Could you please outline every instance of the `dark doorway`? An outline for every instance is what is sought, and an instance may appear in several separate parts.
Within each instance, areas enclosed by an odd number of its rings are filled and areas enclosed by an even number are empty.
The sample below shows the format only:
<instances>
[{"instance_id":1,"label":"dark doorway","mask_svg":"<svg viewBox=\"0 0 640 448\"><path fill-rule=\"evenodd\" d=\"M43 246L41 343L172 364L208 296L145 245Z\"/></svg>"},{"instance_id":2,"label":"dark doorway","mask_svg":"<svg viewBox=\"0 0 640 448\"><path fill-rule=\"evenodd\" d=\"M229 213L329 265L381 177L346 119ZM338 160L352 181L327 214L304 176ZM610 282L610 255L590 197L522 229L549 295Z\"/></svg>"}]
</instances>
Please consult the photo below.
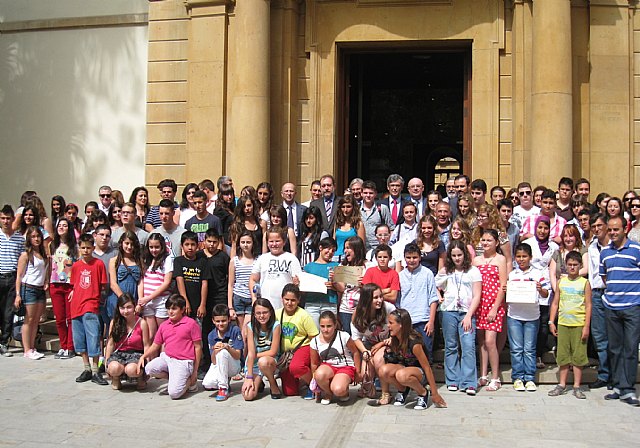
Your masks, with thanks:
<instances>
[{"instance_id":1,"label":"dark doorway","mask_svg":"<svg viewBox=\"0 0 640 448\"><path fill-rule=\"evenodd\" d=\"M339 172L344 183L355 177L374 180L381 192L385 192L387 175L399 172L407 181L413 177L424 179L426 191L433 189L450 177L470 168L463 163L470 159L467 148L470 123L469 116L470 68L468 52L418 51L364 52L351 49L343 51L342 89L339 89L344 104L341 134L342 154L337 155L341 162Z\"/></svg>"}]
</instances>

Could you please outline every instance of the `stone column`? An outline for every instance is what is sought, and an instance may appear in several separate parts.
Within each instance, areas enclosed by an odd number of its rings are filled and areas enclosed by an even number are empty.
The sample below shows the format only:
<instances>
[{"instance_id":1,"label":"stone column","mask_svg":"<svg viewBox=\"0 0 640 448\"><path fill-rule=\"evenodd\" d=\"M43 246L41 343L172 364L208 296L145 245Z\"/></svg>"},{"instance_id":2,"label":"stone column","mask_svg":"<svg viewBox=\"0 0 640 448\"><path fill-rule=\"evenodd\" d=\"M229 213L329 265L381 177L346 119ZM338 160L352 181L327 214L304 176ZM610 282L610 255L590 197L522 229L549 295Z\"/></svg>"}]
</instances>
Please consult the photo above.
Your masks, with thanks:
<instances>
[{"instance_id":1,"label":"stone column","mask_svg":"<svg viewBox=\"0 0 640 448\"><path fill-rule=\"evenodd\" d=\"M270 178L269 86L270 8L270 0L238 0L235 9L235 16L231 24L234 28L230 36L234 42L230 42L229 99L229 136L226 154L226 165L225 174L231 176L238 190L245 185L255 185Z\"/></svg>"},{"instance_id":2,"label":"stone column","mask_svg":"<svg viewBox=\"0 0 640 448\"><path fill-rule=\"evenodd\" d=\"M531 151L530 181L535 184L542 184L553 189L562 176L572 177L572 63L571 40L571 9L570 0L534 0L533 5L533 34Z\"/></svg>"}]
</instances>

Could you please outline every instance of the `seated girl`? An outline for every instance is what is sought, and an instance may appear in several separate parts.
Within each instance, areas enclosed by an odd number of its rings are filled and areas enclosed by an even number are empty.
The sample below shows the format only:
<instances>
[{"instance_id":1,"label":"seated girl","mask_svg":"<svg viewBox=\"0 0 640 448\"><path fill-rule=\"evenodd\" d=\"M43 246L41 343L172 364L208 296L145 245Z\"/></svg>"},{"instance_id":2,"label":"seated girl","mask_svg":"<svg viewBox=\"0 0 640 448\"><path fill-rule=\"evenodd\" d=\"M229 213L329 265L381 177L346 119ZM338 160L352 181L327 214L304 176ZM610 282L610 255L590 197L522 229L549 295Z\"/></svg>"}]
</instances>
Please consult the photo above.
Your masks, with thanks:
<instances>
[{"instance_id":1,"label":"seated girl","mask_svg":"<svg viewBox=\"0 0 640 448\"><path fill-rule=\"evenodd\" d=\"M439 393L436 384L435 379L427 358L420 333L413 329L410 315L408 311L399 308L391 312L388 319L390 336L385 342L385 350L384 357L386 364L381 367L379 373L382 384L386 385L377 403L386 404L390 403L389 384L394 385L397 390L394 403L395 406L404 406L411 388L418 394L414 409L423 410L427 408L429 390L424 386L428 383L432 393L432 400L436 407L446 407L446 403Z\"/></svg>"},{"instance_id":2,"label":"seated girl","mask_svg":"<svg viewBox=\"0 0 640 448\"><path fill-rule=\"evenodd\" d=\"M111 322L105 356L107 360L107 372L112 380L112 388L116 390L121 389L121 378L123 374L130 379L138 379L137 388L143 390L146 386L146 381L142 370L139 365L139 361L144 351L149 347L150 341L147 322L135 314L136 305L133 298L130 294L124 293L117 300L117 304L113 319Z\"/></svg>"},{"instance_id":3,"label":"seated girl","mask_svg":"<svg viewBox=\"0 0 640 448\"><path fill-rule=\"evenodd\" d=\"M253 305L250 322L246 326L247 355L245 366L246 371L242 391L243 398L247 401L254 400L260 391L264 389L264 376L269 382L271 399L281 399L282 395L275 378L277 357L280 346L280 337L281 333L280 322L276 320L274 309L269 300L262 298L257 298Z\"/></svg>"},{"instance_id":4,"label":"seated girl","mask_svg":"<svg viewBox=\"0 0 640 448\"><path fill-rule=\"evenodd\" d=\"M323 311L320 316L320 334L311 341L311 369L313 376L322 392L321 404L326 405L330 403L333 396L337 397L339 401L344 402L349 401L349 385L360 378L360 353L348 333L337 329L337 316L331 311Z\"/></svg>"}]
</instances>

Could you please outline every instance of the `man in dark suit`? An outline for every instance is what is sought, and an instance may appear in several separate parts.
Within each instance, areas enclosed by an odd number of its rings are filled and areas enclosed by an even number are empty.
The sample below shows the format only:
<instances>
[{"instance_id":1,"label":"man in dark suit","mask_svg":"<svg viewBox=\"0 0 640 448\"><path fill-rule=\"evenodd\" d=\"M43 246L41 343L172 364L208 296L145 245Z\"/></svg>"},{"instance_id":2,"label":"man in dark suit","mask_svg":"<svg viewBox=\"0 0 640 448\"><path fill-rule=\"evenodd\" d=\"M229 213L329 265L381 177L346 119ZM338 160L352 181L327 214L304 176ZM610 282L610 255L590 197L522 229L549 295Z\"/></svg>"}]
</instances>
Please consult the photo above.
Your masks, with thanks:
<instances>
[{"instance_id":1,"label":"man in dark suit","mask_svg":"<svg viewBox=\"0 0 640 448\"><path fill-rule=\"evenodd\" d=\"M283 200L282 205L285 209L287 213L287 226L292 228L297 236L299 233L299 229L303 214L307 207L298 203L295 199L296 195L296 189L294 184L288 182L283 185L281 191L281 196Z\"/></svg>"},{"instance_id":2,"label":"man in dark suit","mask_svg":"<svg viewBox=\"0 0 640 448\"><path fill-rule=\"evenodd\" d=\"M415 204L417 208L416 220L418 221L428 210L427 199L423 197L424 187L423 181L419 178L416 177L409 180L408 184L409 200Z\"/></svg>"},{"instance_id":3,"label":"man in dark suit","mask_svg":"<svg viewBox=\"0 0 640 448\"><path fill-rule=\"evenodd\" d=\"M318 207L321 213L323 222L323 229L330 233L334 226L336 213L337 209L338 199L335 194L335 181L333 175L327 174L321 177L320 182L323 196L319 199L312 201L310 205Z\"/></svg>"},{"instance_id":4,"label":"man in dark suit","mask_svg":"<svg viewBox=\"0 0 640 448\"><path fill-rule=\"evenodd\" d=\"M389 192L389 196L381 200L380 203L387 206L391 214L392 225L391 230L395 229L395 225L402 219L402 203L404 199L402 195L402 191L404 187L404 178L398 174L390 174L387 179L387 188Z\"/></svg>"}]
</instances>

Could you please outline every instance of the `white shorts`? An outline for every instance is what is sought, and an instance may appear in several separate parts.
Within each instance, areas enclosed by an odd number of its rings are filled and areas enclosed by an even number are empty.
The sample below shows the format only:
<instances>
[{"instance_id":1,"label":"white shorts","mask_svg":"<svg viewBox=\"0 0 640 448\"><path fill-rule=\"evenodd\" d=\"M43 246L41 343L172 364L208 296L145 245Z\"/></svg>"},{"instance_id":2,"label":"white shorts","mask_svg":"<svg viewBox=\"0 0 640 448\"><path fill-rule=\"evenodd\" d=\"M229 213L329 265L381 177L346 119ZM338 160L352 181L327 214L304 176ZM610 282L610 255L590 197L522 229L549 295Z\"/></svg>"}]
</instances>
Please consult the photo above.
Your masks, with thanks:
<instances>
[{"instance_id":1,"label":"white shorts","mask_svg":"<svg viewBox=\"0 0 640 448\"><path fill-rule=\"evenodd\" d=\"M154 316L158 318L168 318L168 312L165 306L166 301L169 296L161 296L147 303L143 308L142 313L143 317L149 317Z\"/></svg>"}]
</instances>

